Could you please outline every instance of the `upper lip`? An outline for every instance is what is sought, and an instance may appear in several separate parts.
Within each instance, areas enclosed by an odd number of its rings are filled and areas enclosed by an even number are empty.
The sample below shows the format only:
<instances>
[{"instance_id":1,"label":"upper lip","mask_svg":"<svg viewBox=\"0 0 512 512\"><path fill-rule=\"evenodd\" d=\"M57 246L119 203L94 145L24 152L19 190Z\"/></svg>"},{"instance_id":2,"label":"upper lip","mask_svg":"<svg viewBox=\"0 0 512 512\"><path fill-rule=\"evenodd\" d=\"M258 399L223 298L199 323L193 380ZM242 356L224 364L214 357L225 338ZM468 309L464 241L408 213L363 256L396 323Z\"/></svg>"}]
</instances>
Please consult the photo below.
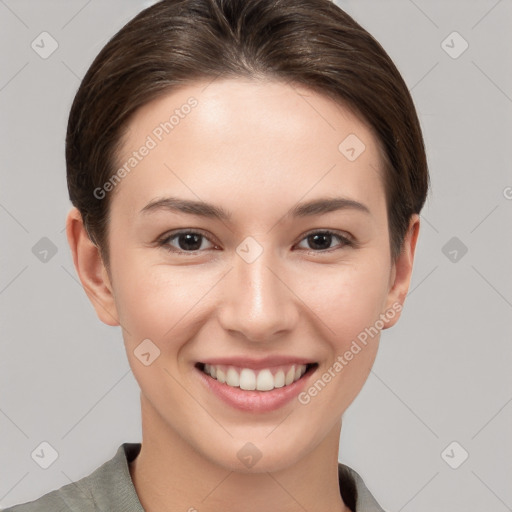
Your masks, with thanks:
<instances>
[{"instance_id":1,"label":"upper lip","mask_svg":"<svg viewBox=\"0 0 512 512\"><path fill-rule=\"evenodd\" d=\"M224 357L210 358L200 361L200 363L212 365L220 365L235 366L243 368L256 369L270 368L276 366L293 365L291 364L303 365L314 364L315 362L310 359L302 358L291 356L268 356L264 358L236 357Z\"/></svg>"}]
</instances>

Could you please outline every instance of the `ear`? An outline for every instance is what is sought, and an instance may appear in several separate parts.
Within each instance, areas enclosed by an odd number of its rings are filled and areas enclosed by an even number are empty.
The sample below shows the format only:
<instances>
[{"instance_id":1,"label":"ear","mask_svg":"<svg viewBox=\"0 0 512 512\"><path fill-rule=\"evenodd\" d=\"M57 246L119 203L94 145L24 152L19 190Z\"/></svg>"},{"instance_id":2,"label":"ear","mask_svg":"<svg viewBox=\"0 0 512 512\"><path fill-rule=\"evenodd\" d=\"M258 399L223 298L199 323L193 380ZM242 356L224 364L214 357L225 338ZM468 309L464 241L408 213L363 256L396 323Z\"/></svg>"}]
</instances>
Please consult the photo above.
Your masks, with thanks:
<instances>
[{"instance_id":1,"label":"ear","mask_svg":"<svg viewBox=\"0 0 512 512\"><path fill-rule=\"evenodd\" d=\"M69 245L72 253L74 265L83 287L100 320L111 327L119 325L118 315L115 303L113 289L108 274L101 257L99 249L90 239L86 230L79 210L74 206L68 213L66 221L66 232Z\"/></svg>"},{"instance_id":2,"label":"ear","mask_svg":"<svg viewBox=\"0 0 512 512\"><path fill-rule=\"evenodd\" d=\"M384 322L383 330L395 325L399 318L408 292L412 274L415 251L420 225L420 218L418 214L412 214L408 229L403 244L402 250L398 258L392 265L390 275L390 287L387 298L385 308L381 317Z\"/></svg>"}]
</instances>

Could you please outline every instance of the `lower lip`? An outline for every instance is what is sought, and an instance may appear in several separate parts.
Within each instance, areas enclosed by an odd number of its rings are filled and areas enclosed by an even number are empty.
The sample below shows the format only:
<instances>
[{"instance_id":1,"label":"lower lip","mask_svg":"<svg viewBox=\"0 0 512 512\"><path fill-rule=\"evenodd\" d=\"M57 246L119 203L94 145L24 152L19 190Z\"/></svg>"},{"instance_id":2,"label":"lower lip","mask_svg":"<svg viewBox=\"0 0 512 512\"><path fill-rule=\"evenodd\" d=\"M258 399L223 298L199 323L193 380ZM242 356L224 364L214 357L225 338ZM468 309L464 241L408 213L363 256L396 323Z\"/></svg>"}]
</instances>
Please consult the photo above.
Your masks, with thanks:
<instances>
[{"instance_id":1,"label":"lower lip","mask_svg":"<svg viewBox=\"0 0 512 512\"><path fill-rule=\"evenodd\" d=\"M316 370L317 366L309 368L302 377L290 385L268 391L244 390L238 387L233 387L218 381L205 373L197 367L195 369L199 374L200 379L207 387L211 391L227 404L239 410L262 413L277 410L295 398L304 388L308 379Z\"/></svg>"}]
</instances>

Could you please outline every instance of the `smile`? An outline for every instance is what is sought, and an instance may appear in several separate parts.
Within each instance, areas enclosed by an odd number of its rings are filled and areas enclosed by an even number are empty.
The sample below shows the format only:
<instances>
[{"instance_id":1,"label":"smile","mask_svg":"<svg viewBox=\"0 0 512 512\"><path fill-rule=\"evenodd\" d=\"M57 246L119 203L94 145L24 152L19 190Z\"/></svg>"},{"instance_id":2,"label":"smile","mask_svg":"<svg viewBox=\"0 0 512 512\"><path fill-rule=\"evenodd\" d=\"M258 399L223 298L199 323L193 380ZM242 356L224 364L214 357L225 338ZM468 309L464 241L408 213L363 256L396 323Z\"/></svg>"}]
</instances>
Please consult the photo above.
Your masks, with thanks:
<instances>
[{"instance_id":1,"label":"smile","mask_svg":"<svg viewBox=\"0 0 512 512\"><path fill-rule=\"evenodd\" d=\"M218 382L234 388L238 388L249 391L253 390L260 391L271 391L277 388L289 386L297 381L310 369L316 366L316 363L304 364L290 364L267 368L262 368L257 370L237 366L218 364L210 364L198 363L198 368L206 374L214 379Z\"/></svg>"}]
</instances>

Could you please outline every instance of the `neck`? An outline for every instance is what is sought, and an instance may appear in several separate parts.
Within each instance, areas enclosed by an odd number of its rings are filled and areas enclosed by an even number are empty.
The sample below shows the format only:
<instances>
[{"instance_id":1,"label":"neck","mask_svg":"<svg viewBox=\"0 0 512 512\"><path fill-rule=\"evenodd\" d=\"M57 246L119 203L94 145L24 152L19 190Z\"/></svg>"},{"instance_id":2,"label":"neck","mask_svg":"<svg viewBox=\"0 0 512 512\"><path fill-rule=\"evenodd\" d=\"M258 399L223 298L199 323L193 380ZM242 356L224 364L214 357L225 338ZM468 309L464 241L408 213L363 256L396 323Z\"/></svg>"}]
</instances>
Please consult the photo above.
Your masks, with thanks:
<instances>
[{"instance_id":1,"label":"neck","mask_svg":"<svg viewBox=\"0 0 512 512\"><path fill-rule=\"evenodd\" d=\"M243 510L247 512L303 512L307 510L349 512L340 495L337 459L341 421L337 424L321 443L294 464L275 472L249 473L238 473L222 467L198 452L165 424L159 415L141 395L143 436L141 450L136 459L130 463L130 474L141 504L146 512L169 512L177 510L192 512L204 512L221 510L228 512Z\"/></svg>"}]
</instances>

